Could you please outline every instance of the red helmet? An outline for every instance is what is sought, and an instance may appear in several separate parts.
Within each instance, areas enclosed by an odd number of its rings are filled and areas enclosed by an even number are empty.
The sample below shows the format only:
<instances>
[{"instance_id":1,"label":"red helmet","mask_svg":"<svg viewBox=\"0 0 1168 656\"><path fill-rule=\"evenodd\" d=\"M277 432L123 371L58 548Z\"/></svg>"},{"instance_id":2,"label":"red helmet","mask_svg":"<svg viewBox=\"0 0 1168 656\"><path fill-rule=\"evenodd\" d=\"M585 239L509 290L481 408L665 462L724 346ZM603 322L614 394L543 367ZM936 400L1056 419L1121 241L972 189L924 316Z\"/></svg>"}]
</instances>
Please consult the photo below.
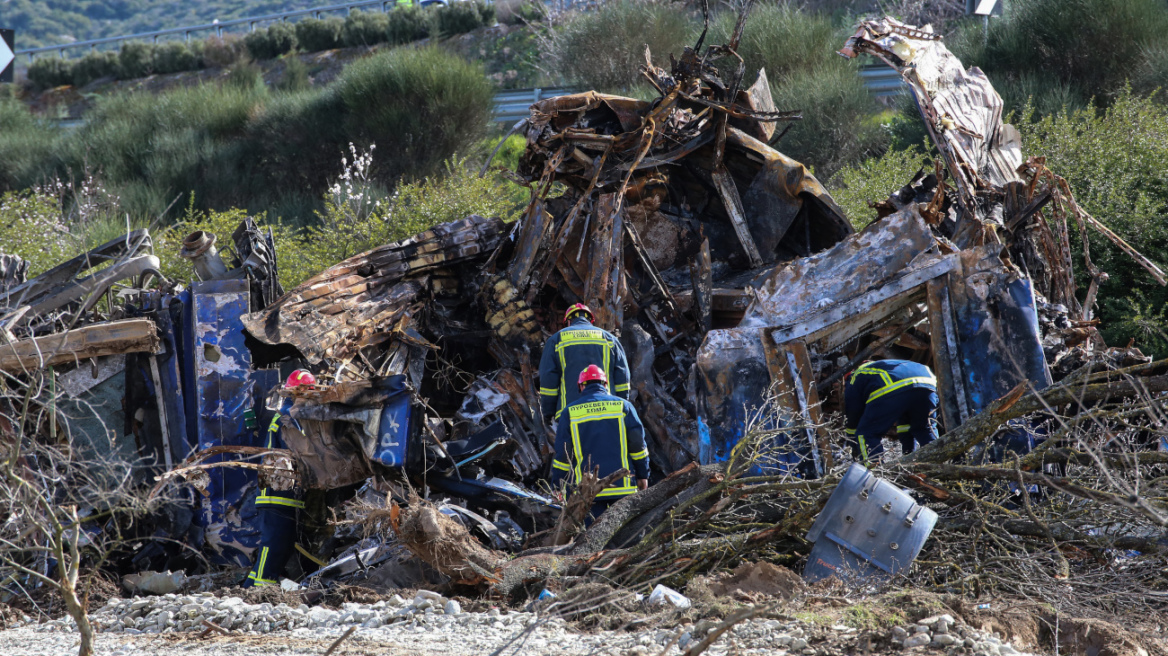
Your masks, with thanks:
<instances>
[{"instance_id":1,"label":"red helmet","mask_svg":"<svg viewBox=\"0 0 1168 656\"><path fill-rule=\"evenodd\" d=\"M598 381L608 385L607 377L604 371L596 365L588 365L580 374L578 380L578 387L582 390L587 383Z\"/></svg>"},{"instance_id":2,"label":"red helmet","mask_svg":"<svg viewBox=\"0 0 1168 656\"><path fill-rule=\"evenodd\" d=\"M296 370L290 374L285 384L285 388L293 388L301 386L312 386L316 384L316 380L313 374L304 370Z\"/></svg>"},{"instance_id":3,"label":"red helmet","mask_svg":"<svg viewBox=\"0 0 1168 656\"><path fill-rule=\"evenodd\" d=\"M581 303L576 303L569 307L565 313L564 318L565 325L572 317L575 313L586 313L590 322L594 321L594 315L589 307Z\"/></svg>"}]
</instances>

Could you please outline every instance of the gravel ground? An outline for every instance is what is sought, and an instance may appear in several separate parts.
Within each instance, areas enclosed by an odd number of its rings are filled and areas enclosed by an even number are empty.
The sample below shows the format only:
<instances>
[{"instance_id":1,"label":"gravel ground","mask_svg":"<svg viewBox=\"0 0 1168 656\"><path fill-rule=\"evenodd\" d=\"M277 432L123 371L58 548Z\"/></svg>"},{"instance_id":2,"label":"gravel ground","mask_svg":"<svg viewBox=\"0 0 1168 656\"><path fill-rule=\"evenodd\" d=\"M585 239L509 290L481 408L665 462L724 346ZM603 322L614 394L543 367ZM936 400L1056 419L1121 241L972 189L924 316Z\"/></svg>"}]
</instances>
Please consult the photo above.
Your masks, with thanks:
<instances>
[{"instance_id":1,"label":"gravel ground","mask_svg":"<svg viewBox=\"0 0 1168 656\"><path fill-rule=\"evenodd\" d=\"M91 616L98 629L97 654L119 656L154 654L208 656L276 654L319 656L351 626L357 629L334 654L394 654L426 656L485 656L492 653L569 656L639 656L678 655L718 622L709 619L668 629L658 627L628 631L578 631L562 620L525 612L491 610L480 613L463 612L457 601L447 600L434 593L423 592L410 601L398 597L372 605L346 604L339 610L317 607L246 603L238 597L217 598L209 594L113 599ZM949 656L1023 656L1014 647L994 636L973 630L945 614L907 625L867 633L842 625L824 627L790 620L756 618L739 624L720 638L704 653L714 656L728 655L821 656L863 653L945 654ZM69 621L59 620L0 631L0 655L56 656L75 652L79 637ZM231 631L231 636L217 633L201 638L205 619Z\"/></svg>"}]
</instances>

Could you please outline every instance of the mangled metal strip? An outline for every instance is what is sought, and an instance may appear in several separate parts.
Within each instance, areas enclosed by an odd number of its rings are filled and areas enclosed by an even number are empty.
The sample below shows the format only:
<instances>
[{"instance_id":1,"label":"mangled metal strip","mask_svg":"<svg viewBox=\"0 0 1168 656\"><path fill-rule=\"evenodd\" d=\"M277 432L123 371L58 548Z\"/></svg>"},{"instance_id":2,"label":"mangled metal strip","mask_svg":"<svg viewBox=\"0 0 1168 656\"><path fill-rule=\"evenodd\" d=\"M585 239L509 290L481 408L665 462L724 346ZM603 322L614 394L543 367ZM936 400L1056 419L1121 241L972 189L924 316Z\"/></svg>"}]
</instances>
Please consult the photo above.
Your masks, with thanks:
<instances>
[{"instance_id":1,"label":"mangled metal strip","mask_svg":"<svg viewBox=\"0 0 1168 656\"><path fill-rule=\"evenodd\" d=\"M957 184L960 197L966 212L976 212L980 178L998 187L1019 179L1016 170L1022 163L1020 134L1012 126L1002 123L1003 102L982 71L975 67L967 70L940 40L925 32L914 33L912 27L887 17L878 21L865 21L853 36L848 39L840 53L849 59L863 52L875 56L899 72L913 91L927 127Z\"/></svg>"},{"instance_id":2,"label":"mangled metal strip","mask_svg":"<svg viewBox=\"0 0 1168 656\"><path fill-rule=\"evenodd\" d=\"M0 344L0 370L13 373L34 370L65 363L77 363L91 358L136 352L153 353L159 349L159 341L154 323L146 318L125 320L85 326L60 333Z\"/></svg>"},{"instance_id":3,"label":"mangled metal strip","mask_svg":"<svg viewBox=\"0 0 1168 656\"><path fill-rule=\"evenodd\" d=\"M952 354L958 354L956 333L953 326L953 318L948 289L948 275L927 282L927 301L934 372L937 376L942 424L951 431L969 419L969 410L962 380L961 365Z\"/></svg>"},{"instance_id":4,"label":"mangled metal strip","mask_svg":"<svg viewBox=\"0 0 1168 656\"><path fill-rule=\"evenodd\" d=\"M763 265L763 259L754 240L747 223L740 196L729 173L723 164L710 173L710 174L741 245L750 263L752 269Z\"/></svg>"},{"instance_id":5,"label":"mangled metal strip","mask_svg":"<svg viewBox=\"0 0 1168 656\"><path fill-rule=\"evenodd\" d=\"M80 274L104 263L132 256L144 249L149 249L151 245L149 232L143 228L112 240L86 253L75 257L24 283L14 287L0 295L0 308L9 308L36 303L43 295L55 293L58 289L72 282Z\"/></svg>"},{"instance_id":6,"label":"mangled metal strip","mask_svg":"<svg viewBox=\"0 0 1168 656\"><path fill-rule=\"evenodd\" d=\"M303 283L267 308L243 318L244 327L255 338L269 345L289 344L297 348L310 363L317 364L325 359L348 355L352 349L379 340L378 335L391 330L426 287L427 281L417 277L429 271L480 256L497 248L503 239L504 224L498 219L473 215L465 219L439 225L408 239L381 247L346 260Z\"/></svg>"},{"instance_id":7,"label":"mangled metal strip","mask_svg":"<svg viewBox=\"0 0 1168 656\"><path fill-rule=\"evenodd\" d=\"M122 280L139 277L149 272L159 272L160 260L154 255L146 255L115 263L109 267L83 279L68 283L42 295L39 300L29 306L29 312L22 318L22 322L27 323L38 317L76 302L82 302L75 313L78 315L85 313L104 297L106 291L115 283Z\"/></svg>"},{"instance_id":8,"label":"mangled metal strip","mask_svg":"<svg viewBox=\"0 0 1168 656\"><path fill-rule=\"evenodd\" d=\"M903 272L922 254L934 248L935 238L914 204L871 225L861 233L849 237L832 248L816 255L792 263L775 271L759 290L758 296L747 309L741 326L781 326L793 324L802 317L808 317L826 307L857 298Z\"/></svg>"},{"instance_id":9,"label":"mangled metal strip","mask_svg":"<svg viewBox=\"0 0 1168 656\"><path fill-rule=\"evenodd\" d=\"M912 296L921 296L919 288L930 280L953 271L956 266L956 256L942 256L923 267L884 283L879 287L856 298L832 306L810 316L803 317L796 323L779 327L770 332L772 339L781 344L794 339L805 338L809 341L815 341L822 333L835 331L838 325L852 318L863 317L881 304L899 297L900 301L887 308L887 315L905 305Z\"/></svg>"}]
</instances>

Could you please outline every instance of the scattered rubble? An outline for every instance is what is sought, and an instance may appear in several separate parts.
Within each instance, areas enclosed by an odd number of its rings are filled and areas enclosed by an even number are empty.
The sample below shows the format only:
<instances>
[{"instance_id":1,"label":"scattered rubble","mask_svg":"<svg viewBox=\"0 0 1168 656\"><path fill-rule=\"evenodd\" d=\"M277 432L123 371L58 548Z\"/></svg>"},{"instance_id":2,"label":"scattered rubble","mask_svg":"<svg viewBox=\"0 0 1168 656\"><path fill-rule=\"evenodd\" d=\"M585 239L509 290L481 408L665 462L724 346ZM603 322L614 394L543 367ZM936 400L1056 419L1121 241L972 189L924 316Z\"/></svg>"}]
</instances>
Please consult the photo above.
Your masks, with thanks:
<instances>
[{"instance_id":1,"label":"scattered rubble","mask_svg":"<svg viewBox=\"0 0 1168 656\"><path fill-rule=\"evenodd\" d=\"M141 460L143 485L179 494L112 563L130 590L163 593L159 598L115 600L94 615L96 627L111 632L270 631L359 626L367 630L422 631L459 626L534 626L542 615L462 613L460 603L434 593L335 610L176 594L183 573L249 565L260 539L254 499L261 487L306 490L305 527L288 590L361 582L383 592L421 586L555 606L566 588L597 579L690 603L678 590L696 577L737 600L802 593L770 564L741 565L732 575L714 575L750 556L807 567L809 581L849 568L856 589L908 571L934 525L948 536L983 533L1041 544L1043 561L1075 549L1077 567L1116 562L1116 550L1160 551L1164 511L1122 480L1103 492L1096 477L1067 474L1067 463L1105 463L1116 431L1144 435L1160 424L1136 423L1168 388L1167 363L1104 344L1091 309L1106 274L1085 259L1092 283L1081 303L1076 296L1068 221L1102 234L1165 284L1164 272L1076 205L1068 185L1035 156L1024 158L1016 131L1001 120L1001 100L981 71L964 67L932 32L886 19L864 22L840 54L874 56L900 72L912 89L941 160L875 205L881 218L858 233L810 170L770 146L777 124L800 116L774 108L765 71L747 88L736 52L750 3L727 45L695 44L660 69L647 52L643 75L660 94L651 102L588 92L539 101L514 129L528 144L513 177L532 191L520 221L471 216L352 257L289 290L280 288L273 238L246 219L228 239L197 231L182 243L196 277L188 286L161 277L147 231L130 233L28 281L20 258L0 255L0 368L14 380L46 373L76 398L115 378L123 383L120 422ZM554 440L539 414L537 357L565 308L580 301L594 308L598 325L619 334L632 366L632 399L646 426L654 478L650 489L623 499L581 533L562 519L588 503L555 501L545 486ZM843 375L867 358L898 357L932 364L940 398L941 439L874 472L849 464L833 439L832 412L841 404ZM993 656L1014 656L1014 648L942 615L868 640ZM731 630L744 648L820 653L796 622L754 619ZM1125 514L1111 523L1062 509L1057 528L1033 509L1044 488ZM694 631L619 634L631 653L684 648L700 636ZM959 559L981 557L977 545L932 563L936 586L967 586ZM1090 455L1060 441L1085 417L1105 426ZM267 449L264 432L287 401L286 449ZM313 369L318 385L284 390L279 381L293 367ZM1126 569L1140 588L1160 575L1143 565ZM842 511L870 497L886 513ZM1148 451L1125 461L1159 466L1168 460Z\"/></svg>"}]
</instances>

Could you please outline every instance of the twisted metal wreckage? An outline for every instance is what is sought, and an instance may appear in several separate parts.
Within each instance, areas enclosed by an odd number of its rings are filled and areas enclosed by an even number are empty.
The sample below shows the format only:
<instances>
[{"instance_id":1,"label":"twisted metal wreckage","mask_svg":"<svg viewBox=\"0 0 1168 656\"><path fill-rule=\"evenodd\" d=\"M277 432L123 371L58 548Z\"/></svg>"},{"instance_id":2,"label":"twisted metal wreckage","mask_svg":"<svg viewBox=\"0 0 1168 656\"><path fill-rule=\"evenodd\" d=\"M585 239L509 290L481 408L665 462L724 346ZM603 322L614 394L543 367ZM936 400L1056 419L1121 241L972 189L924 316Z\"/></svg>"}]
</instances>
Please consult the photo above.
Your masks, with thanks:
<instances>
[{"instance_id":1,"label":"twisted metal wreckage","mask_svg":"<svg viewBox=\"0 0 1168 656\"><path fill-rule=\"evenodd\" d=\"M930 363L937 373L943 430L951 433L1013 390L1042 390L1083 363L1098 359L1114 367L1149 362L1135 349L1107 349L1090 314L1103 273L1086 259L1092 283L1082 304L1075 295L1068 221L1091 227L1136 259L1162 285L1165 274L1078 206L1067 185L1036 157L1023 158L1017 130L1001 121L1002 101L980 69L965 69L935 34L888 19L864 22L840 52L845 56L872 55L902 73L942 159L876 206L880 218L858 233L808 168L773 148L777 124L800 117L774 108L765 71L746 89L736 48L746 20L744 12L728 45L703 47L705 34L665 70L646 60L644 75L660 94L651 102L588 92L539 101L516 127L528 143L515 176L532 189L530 204L515 225L474 215L347 259L285 293L279 286L272 240L248 220L232 235L236 262L230 270L216 251L215 236L196 232L183 245L200 278L184 290L161 277L145 230L125 236L24 283L18 261L5 260L4 335L0 365L8 373L56 365L64 390L79 400L121 380L125 431L162 481L186 480L202 493L191 497L193 516L166 530L227 564L246 565L258 539L252 502L262 476L276 489L307 488L316 515L353 493L384 506L387 490L405 501L407 486L453 502L441 506L495 549L520 551L556 522L560 507L536 489L548 471L554 439L538 415L536 364L543 341L567 305L582 301L597 310L598 325L620 333L632 367L633 401L645 423L655 472L658 520L705 466L728 462L762 407L772 436L767 460L754 462L755 473L824 477L835 464L824 415L839 403L841 376L865 358L892 355ZM308 547L320 560L345 555L327 569L336 575L411 556L397 543L364 540L341 553L335 530L319 521ZM489 556L455 566L426 546L427 531L400 519L394 520L414 554L458 581L494 580ZM585 554L651 525L625 516L580 535L572 553ZM281 396L294 398L286 451L263 449L263 433ZM127 278L134 281L116 315L93 322L92 306ZM282 391L279 372L306 363L326 385ZM171 549L154 545L135 556L134 567L162 569L182 560ZM105 261L114 265L80 277Z\"/></svg>"}]
</instances>

